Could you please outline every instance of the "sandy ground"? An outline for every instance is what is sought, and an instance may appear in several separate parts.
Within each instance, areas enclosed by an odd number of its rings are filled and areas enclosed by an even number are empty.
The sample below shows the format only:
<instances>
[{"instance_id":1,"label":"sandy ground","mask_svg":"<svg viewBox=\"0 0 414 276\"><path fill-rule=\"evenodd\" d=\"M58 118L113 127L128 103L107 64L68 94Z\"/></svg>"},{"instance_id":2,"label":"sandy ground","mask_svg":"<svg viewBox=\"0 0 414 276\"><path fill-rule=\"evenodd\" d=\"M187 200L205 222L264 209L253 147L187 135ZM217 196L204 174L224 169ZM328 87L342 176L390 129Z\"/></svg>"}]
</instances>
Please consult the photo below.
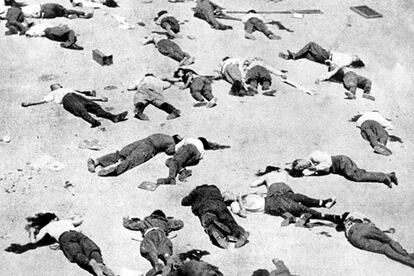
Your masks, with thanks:
<instances>
[{"instance_id":1,"label":"sandy ground","mask_svg":"<svg viewBox=\"0 0 414 276\"><path fill-rule=\"evenodd\" d=\"M290 33L271 27L283 40L271 41L257 33L257 41L244 40L241 22L227 21L234 27L233 31L215 31L204 22L192 17L193 3L171 4L164 0L146 4L141 1L120 0L121 9L98 9L91 20L55 19L72 27L79 35L79 44L85 47L85 51L73 51L60 48L59 44L43 38L1 37L0 135L11 135L11 144L0 144L0 211L0 275L89 275L85 271L68 262L61 252L44 247L18 255L3 251L11 243L25 243L29 240L24 229L25 217L41 211L53 211L63 218L78 212L85 218L81 229L101 247L106 263L117 272L123 267L140 271L147 271L151 266L139 253L139 243L130 239L140 235L122 228L122 214L142 217L157 209L164 209L167 214L184 220L185 226L173 241L176 252L194 248L208 250L212 254L204 259L220 267L225 275L250 275L258 268L272 269L271 259L277 257L285 261L292 273L300 275L414 275L414 270L379 255L361 251L348 244L343 234L330 227L303 228L279 226L282 219L262 214L251 215L246 219L236 218L251 234L250 243L243 248L223 250L213 246L191 210L180 206L181 199L193 188L204 183L215 184L223 190L246 192L256 170L270 164L283 164L317 149L350 156L361 167L385 172L396 171L401 184L391 190L380 184L353 183L337 176L300 179L291 179L290 184L295 191L323 198L338 195L338 203L331 211L339 214L345 211L358 210L366 214L381 228L395 227L397 231L391 236L403 244L410 252L414 251L412 224L414 217L412 198L414 191L411 181L414 177L413 138L413 59L414 40L413 17L414 9L411 1L331 1L327 0L285 1L276 4L258 0L217 1L230 10L255 8L259 10L322 9L324 15L310 15L298 20L287 15L268 16L296 31ZM68 87L97 90L99 95L108 97L110 101L103 106L113 107L115 112L127 110L132 114L132 93L126 91L127 84L151 71L161 76L169 76L176 66L175 62L159 54L153 46L141 46L142 38L156 27L151 20L161 8L190 21L182 27L182 33L195 36L195 41L185 38L178 41L182 48L196 57L195 69L202 73L211 73L223 56L261 56L274 66L289 70L288 76L317 91L317 95L311 97L275 79L274 84L279 91L276 97L235 98L228 95L229 85L222 81L213 83L214 93L220 100L214 109L195 108L189 93L173 88L166 92L167 100L182 110L183 117L172 121L165 121L165 114L151 106L146 110L152 121L144 122L132 118L117 125L103 121L106 132L89 128L88 124L66 112L61 106L51 104L24 109L19 106L22 101L41 99L48 92L50 83L59 82ZM185 136L205 136L215 141L232 146L231 150L208 152L187 183L180 183L174 187L160 187L155 193L137 189L139 182L167 175L164 155L158 155L147 163L116 178L101 178L88 172L86 166L87 157L97 157L156 132L179 133ZM337 38L340 42L337 50L358 53L368 65L359 72L373 80L373 93L378 101L372 102L359 98L353 102L344 100L342 85L326 83L316 86L313 80L326 70L323 66L306 61L291 62L277 58L278 51L296 50L309 41L315 41L329 48ZM359 111L368 111L376 108L393 119L396 134L404 139L404 144L392 143L390 147L394 154L389 157L375 155L367 143L361 139L358 129L346 120ZM27 165L46 154L67 165L62 171L33 170ZM367 4L384 15L381 19L367 20L352 12L349 6ZM92 60L91 51L97 48L114 56L114 65L103 68ZM147 26L128 30L120 29L110 14L124 16L132 25L142 18ZM105 146L103 150L95 152L77 148L80 141L95 138ZM42 81L41 75L54 75L54 80ZM111 91L102 89L109 84L119 88ZM66 180L75 186L69 190L64 188ZM320 236L322 231L329 232L333 237ZM353 26L344 28L348 19ZM0 34L6 30L2 22Z\"/></svg>"}]
</instances>

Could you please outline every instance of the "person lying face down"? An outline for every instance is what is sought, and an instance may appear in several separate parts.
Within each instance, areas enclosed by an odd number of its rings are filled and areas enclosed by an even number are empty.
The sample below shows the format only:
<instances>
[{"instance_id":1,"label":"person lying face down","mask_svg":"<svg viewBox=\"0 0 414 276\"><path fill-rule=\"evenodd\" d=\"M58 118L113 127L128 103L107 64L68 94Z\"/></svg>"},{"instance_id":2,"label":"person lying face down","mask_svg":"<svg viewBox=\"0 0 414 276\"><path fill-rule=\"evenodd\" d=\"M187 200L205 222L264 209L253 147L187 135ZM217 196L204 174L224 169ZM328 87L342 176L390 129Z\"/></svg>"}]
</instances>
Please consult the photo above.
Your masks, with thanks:
<instances>
[{"instance_id":1,"label":"person lying face down","mask_svg":"<svg viewBox=\"0 0 414 276\"><path fill-rule=\"evenodd\" d=\"M117 176L148 161L156 155L163 152L169 155L173 155L176 150L176 146L183 138L177 134L172 136L160 133L155 133L143 139L134 142L115 152L104 155L96 159L89 158L87 162L88 172L94 173L97 167L104 167L98 173L98 175L103 177L110 176Z\"/></svg>"},{"instance_id":2,"label":"person lying face down","mask_svg":"<svg viewBox=\"0 0 414 276\"><path fill-rule=\"evenodd\" d=\"M183 181L192 175L192 171L185 168L192 166L196 166L204 156L205 150L218 150L223 149L230 148L230 146L218 144L207 140L206 138L202 137L195 138L191 137L186 137L179 142L175 147L175 152L172 158L166 159L166 165L169 169L169 174L167 178L161 178L157 180L157 184L170 185L175 185L176 181L177 173L179 181Z\"/></svg>"},{"instance_id":3,"label":"person lying face down","mask_svg":"<svg viewBox=\"0 0 414 276\"><path fill-rule=\"evenodd\" d=\"M39 213L34 216L26 218L28 222L26 228L29 232L30 243L36 243L43 239L47 235L54 239L58 243L60 248L66 257L70 262L78 264L81 268L85 269L98 276L115 276L115 274L105 265L102 257L101 250L91 239L82 233L76 230L76 227L82 224L83 220L78 216L76 216L71 219L61 220L53 213Z\"/></svg>"},{"instance_id":4,"label":"person lying face down","mask_svg":"<svg viewBox=\"0 0 414 276\"><path fill-rule=\"evenodd\" d=\"M398 181L395 172L388 173L378 172L369 172L363 169L361 169L352 161L350 157L343 155L332 156L328 153L320 151L315 151L310 154L308 158L298 159L294 160L291 167L290 172L291 175L297 177L304 176L334 174L340 175L351 181L358 182L371 182L382 183L392 189L392 184L398 185Z\"/></svg>"},{"instance_id":5,"label":"person lying face down","mask_svg":"<svg viewBox=\"0 0 414 276\"><path fill-rule=\"evenodd\" d=\"M183 198L181 202L181 206L191 206L193 214L199 217L202 226L212 242L222 248L227 249L230 241L236 241L235 248L239 248L247 244L248 242L249 233L235 221L223 199L220 189L217 186L204 184L197 187L190 192L190 194Z\"/></svg>"},{"instance_id":6,"label":"person lying face down","mask_svg":"<svg viewBox=\"0 0 414 276\"><path fill-rule=\"evenodd\" d=\"M299 193L294 193L290 186L287 185L288 179L288 175L285 170L278 167L267 166L265 170L257 172L258 178L249 186L253 188L265 185L267 190L266 194L261 194L257 193L240 196L235 199L231 197L231 193L224 194L224 200L227 202L234 200L231 204L231 210L240 216L245 217L248 211L253 212L263 212L270 215L280 216L285 219L281 225L286 226L294 222L302 226L306 225L310 219L326 220L337 224L341 223L341 217L337 215L327 214L323 214L311 208L331 208L336 202L336 197L325 199L315 199Z\"/></svg>"},{"instance_id":7,"label":"person lying face down","mask_svg":"<svg viewBox=\"0 0 414 276\"><path fill-rule=\"evenodd\" d=\"M391 238L382 231L363 214L359 212L352 212L347 214L344 224L344 228L345 236L350 244L359 249L384 255L393 260L408 266L414 268L414 253L409 254L399 243Z\"/></svg>"},{"instance_id":8,"label":"person lying face down","mask_svg":"<svg viewBox=\"0 0 414 276\"><path fill-rule=\"evenodd\" d=\"M155 210L148 216L143 219L124 217L123 220L123 226L129 230L140 231L144 239L143 240L140 245L140 254L151 263L152 269L145 276L150 276L160 274L169 261L173 253L173 246L171 241L168 237L169 233L173 231L178 231L184 227L184 223L180 220L175 219L171 217L167 217L162 210Z\"/></svg>"},{"instance_id":9,"label":"person lying face down","mask_svg":"<svg viewBox=\"0 0 414 276\"><path fill-rule=\"evenodd\" d=\"M167 11L165 10L161 10L163 11L158 12L157 16L154 19L154 20L156 24L161 26L163 29L167 31L167 35L171 38L182 38L182 36L178 34L180 31L180 24L182 24L177 19L177 18L172 15Z\"/></svg>"}]
</instances>

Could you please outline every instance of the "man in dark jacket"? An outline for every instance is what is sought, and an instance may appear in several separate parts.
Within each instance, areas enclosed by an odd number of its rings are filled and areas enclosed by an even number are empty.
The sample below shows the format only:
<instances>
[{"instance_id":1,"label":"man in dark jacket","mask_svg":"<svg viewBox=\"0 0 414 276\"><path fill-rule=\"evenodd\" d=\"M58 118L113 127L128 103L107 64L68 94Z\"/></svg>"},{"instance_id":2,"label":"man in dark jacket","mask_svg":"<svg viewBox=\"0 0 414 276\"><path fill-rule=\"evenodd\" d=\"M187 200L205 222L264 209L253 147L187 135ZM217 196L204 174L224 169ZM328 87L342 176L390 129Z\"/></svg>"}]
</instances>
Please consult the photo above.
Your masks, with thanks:
<instances>
[{"instance_id":1,"label":"man in dark jacket","mask_svg":"<svg viewBox=\"0 0 414 276\"><path fill-rule=\"evenodd\" d=\"M159 210L155 210L151 215L146 217L142 220L135 218L123 217L123 226L130 230L142 232L143 240L140 245L140 254L149 261L153 268L147 272L146 276L156 275L161 273L168 260L173 253L173 246L171 241L168 237L168 234L173 231L177 231L183 228L184 224L183 221L174 219L169 217L167 218L163 211ZM164 265L159 262L160 258Z\"/></svg>"},{"instance_id":2,"label":"man in dark jacket","mask_svg":"<svg viewBox=\"0 0 414 276\"><path fill-rule=\"evenodd\" d=\"M24 35L27 30L29 25L25 18L21 8L17 5L11 7L7 10L6 17L7 23L6 21L6 26L9 30L5 32L5 35L11 35L16 34L20 31L20 35Z\"/></svg>"},{"instance_id":3,"label":"man in dark jacket","mask_svg":"<svg viewBox=\"0 0 414 276\"><path fill-rule=\"evenodd\" d=\"M159 153L164 152L169 155L175 154L175 146L182 138L178 135L171 136L164 134L158 133L149 136L141 140L132 143L126 146L119 151L105 155L96 159L89 158L87 163L88 169L90 172L94 173L97 166L107 167L120 161L120 163L109 168L100 170L98 174L100 176L117 176L147 161Z\"/></svg>"},{"instance_id":4,"label":"man in dark jacket","mask_svg":"<svg viewBox=\"0 0 414 276\"><path fill-rule=\"evenodd\" d=\"M248 243L248 239L249 233L245 231L242 227L238 225L228 209L222 197L221 192L217 186L204 184L195 188L189 195L183 198L181 205L186 206L191 206L193 214L199 217L201 223L212 242L217 244L222 248L227 249L229 241L233 236L236 240L235 248L239 248Z\"/></svg>"},{"instance_id":5,"label":"man in dark jacket","mask_svg":"<svg viewBox=\"0 0 414 276\"><path fill-rule=\"evenodd\" d=\"M221 23L217 20L215 14L219 13L222 9L221 7L212 2L208 0L197 0L197 4L195 8L194 9L194 16L200 19L204 20L209 23L211 27L215 29L222 30L232 29L232 27Z\"/></svg>"},{"instance_id":6,"label":"man in dark jacket","mask_svg":"<svg viewBox=\"0 0 414 276\"><path fill-rule=\"evenodd\" d=\"M79 18L77 17L88 19L92 17L94 15L91 13L86 13L81 11L75 10L69 10L63 7L62 5L54 3L46 3L41 5L40 17L43 18L53 18L60 17L75 18Z\"/></svg>"}]
</instances>

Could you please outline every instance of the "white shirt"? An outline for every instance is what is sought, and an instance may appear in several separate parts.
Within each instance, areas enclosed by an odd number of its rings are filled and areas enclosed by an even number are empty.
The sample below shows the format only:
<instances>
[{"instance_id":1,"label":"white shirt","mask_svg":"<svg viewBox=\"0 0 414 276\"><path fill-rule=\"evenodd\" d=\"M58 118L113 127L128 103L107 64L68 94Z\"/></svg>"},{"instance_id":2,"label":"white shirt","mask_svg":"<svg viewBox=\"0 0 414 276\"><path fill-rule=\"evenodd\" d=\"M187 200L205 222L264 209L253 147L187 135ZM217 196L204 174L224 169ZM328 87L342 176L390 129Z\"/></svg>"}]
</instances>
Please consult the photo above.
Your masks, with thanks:
<instances>
[{"instance_id":1,"label":"white shirt","mask_svg":"<svg viewBox=\"0 0 414 276\"><path fill-rule=\"evenodd\" d=\"M261 176L254 181L251 185L251 187L257 187L263 184L265 184L268 186L275 183L287 183L288 181L288 177L287 173L283 170L284 171L274 171Z\"/></svg>"},{"instance_id":2,"label":"white shirt","mask_svg":"<svg viewBox=\"0 0 414 276\"><path fill-rule=\"evenodd\" d=\"M30 4L32 5L28 5L21 7L21 9L25 17L40 17L41 7L41 5L39 4Z\"/></svg>"},{"instance_id":3,"label":"white shirt","mask_svg":"<svg viewBox=\"0 0 414 276\"><path fill-rule=\"evenodd\" d=\"M332 165L332 158L330 154L325 152L319 151L314 151L310 154L309 159L315 166L317 171L325 171L329 169Z\"/></svg>"},{"instance_id":4,"label":"white shirt","mask_svg":"<svg viewBox=\"0 0 414 276\"><path fill-rule=\"evenodd\" d=\"M243 72L243 60L242 60L238 58L229 58L222 62L220 71L223 75L226 70L227 66L232 65L237 65L239 68L240 72Z\"/></svg>"},{"instance_id":5,"label":"white shirt","mask_svg":"<svg viewBox=\"0 0 414 276\"><path fill-rule=\"evenodd\" d=\"M45 29L55 26L48 22L42 22L31 27L25 34L30 37L40 37L45 35Z\"/></svg>"},{"instance_id":6,"label":"white shirt","mask_svg":"<svg viewBox=\"0 0 414 276\"><path fill-rule=\"evenodd\" d=\"M40 230L37 236L37 240L39 240L43 238L46 234L48 234L57 241L58 241L60 236L66 231L75 230L75 226L73 224L72 220L60 220L56 221L53 221L48 224Z\"/></svg>"},{"instance_id":7,"label":"white shirt","mask_svg":"<svg viewBox=\"0 0 414 276\"><path fill-rule=\"evenodd\" d=\"M147 39L147 41L152 41L156 44L160 41L164 39L168 39L169 38L165 35L157 34L154 33L150 35Z\"/></svg>"},{"instance_id":8,"label":"white shirt","mask_svg":"<svg viewBox=\"0 0 414 276\"><path fill-rule=\"evenodd\" d=\"M373 111L371 112L367 112L362 115L356 122L356 126L359 128L361 127L362 123L363 123L368 120L372 120L377 122L383 126L385 128L392 131L393 127L390 121L382 116L378 111Z\"/></svg>"},{"instance_id":9,"label":"white shirt","mask_svg":"<svg viewBox=\"0 0 414 276\"><path fill-rule=\"evenodd\" d=\"M169 82L163 81L153 76L146 76L138 82L136 86L137 90L150 90L154 92L158 93L161 95L163 91L171 86Z\"/></svg>"},{"instance_id":10,"label":"white shirt","mask_svg":"<svg viewBox=\"0 0 414 276\"><path fill-rule=\"evenodd\" d=\"M194 138L188 137L190 138L185 138L176 145L175 150L175 151L179 151L177 150L184 145L191 144L195 146L200 153L200 159L202 159L204 155L205 152L203 144L200 139Z\"/></svg>"},{"instance_id":11,"label":"white shirt","mask_svg":"<svg viewBox=\"0 0 414 276\"><path fill-rule=\"evenodd\" d=\"M69 93L77 93L76 91L70 88L61 88L52 91L43 98L44 101L49 102L53 102L59 104L61 104L64 96Z\"/></svg>"},{"instance_id":12,"label":"white shirt","mask_svg":"<svg viewBox=\"0 0 414 276\"><path fill-rule=\"evenodd\" d=\"M339 67L343 67L350 66L353 61L353 55L348 53L344 53L333 51L331 51L331 53L330 60Z\"/></svg>"},{"instance_id":13,"label":"white shirt","mask_svg":"<svg viewBox=\"0 0 414 276\"><path fill-rule=\"evenodd\" d=\"M168 13L165 14L164 14L157 18L158 19L154 22L158 25L160 25L162 20L167 17L173 16Z\"/></svg>"}]
</instances>

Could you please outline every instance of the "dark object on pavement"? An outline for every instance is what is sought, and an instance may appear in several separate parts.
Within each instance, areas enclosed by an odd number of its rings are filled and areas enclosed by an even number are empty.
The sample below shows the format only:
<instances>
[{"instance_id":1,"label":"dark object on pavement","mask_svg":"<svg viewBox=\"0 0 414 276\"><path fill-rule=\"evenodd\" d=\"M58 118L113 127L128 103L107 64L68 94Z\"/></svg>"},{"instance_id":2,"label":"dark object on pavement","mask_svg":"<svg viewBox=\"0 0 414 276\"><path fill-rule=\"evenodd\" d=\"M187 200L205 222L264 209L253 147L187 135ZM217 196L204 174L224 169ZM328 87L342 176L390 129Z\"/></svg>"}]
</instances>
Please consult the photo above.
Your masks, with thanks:
<instances>
[{"instance_id":1,"label":"dark object on pavement","mask_svg":"<svg viewBox=\"0 0 414 276\"><path fill-rule=\"evenodd\" d=\"M94 60L103 66L105 65L109 65L113 64L113 57L114 56L110 55L107 56L97 49L96 49L92 51L93 57Z\"/></svg>"},{"instance_id":2,"label":"dark object on pavement","mask_svg":"<svg viewBox=\"0 0 414 276\"><path fill-rule=\"evenodd\" d=\"M384 16L365 5L360 5L362 6L356 6L350 7L351 10L357 13L365 18L369 19L374 18L380 18Z\"/></svg>"}]
</instances>

